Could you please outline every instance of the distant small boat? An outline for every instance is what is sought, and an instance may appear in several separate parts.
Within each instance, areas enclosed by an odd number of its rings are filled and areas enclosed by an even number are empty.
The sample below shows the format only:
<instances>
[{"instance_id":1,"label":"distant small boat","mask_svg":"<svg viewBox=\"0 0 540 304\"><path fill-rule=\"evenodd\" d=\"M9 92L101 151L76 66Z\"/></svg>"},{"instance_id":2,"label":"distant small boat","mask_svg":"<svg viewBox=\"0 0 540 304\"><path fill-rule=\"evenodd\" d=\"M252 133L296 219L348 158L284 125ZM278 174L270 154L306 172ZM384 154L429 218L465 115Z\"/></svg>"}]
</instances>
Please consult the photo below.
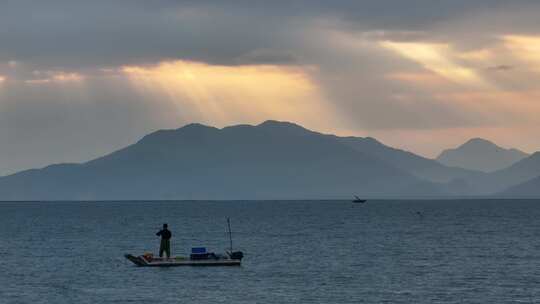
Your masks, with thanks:
<instances>
[{"instance_id":1,"label":"distant small boat","mask_svg":"<svg viewBox=\"0 0 540 304\"><path fill-rule=\"evenodd\" d=\"M356 203L364 203L368 200L362 199L361 199L357 196L355 194L355 199L351 202Z\"/></svg>"}]
</instances>

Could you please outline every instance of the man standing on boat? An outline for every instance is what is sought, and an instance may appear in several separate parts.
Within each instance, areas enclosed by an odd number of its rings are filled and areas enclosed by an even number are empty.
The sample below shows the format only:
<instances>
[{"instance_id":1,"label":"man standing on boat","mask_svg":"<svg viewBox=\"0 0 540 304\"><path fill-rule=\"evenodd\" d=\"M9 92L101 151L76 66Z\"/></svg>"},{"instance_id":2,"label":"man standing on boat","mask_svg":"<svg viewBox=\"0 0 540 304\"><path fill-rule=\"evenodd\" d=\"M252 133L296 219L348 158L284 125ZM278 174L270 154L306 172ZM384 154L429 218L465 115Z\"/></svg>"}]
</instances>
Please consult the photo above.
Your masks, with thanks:
<instances>
[{"instance_id":1,"label":"man standing on boat","mask_svg":"<svg viewBox=\"0 0 540 304\"><path fill-rule=\"evenodd\" d=\"M170 259L170 238L172 237L172 233L168 230L168 226L165 222L165 224L163 224L163 229L156 233L157 236L161 236L161 239L159 253L159 257L163 257L163 252L165 252L168 259L169 257Z\"/></svg>"}]
</instances>

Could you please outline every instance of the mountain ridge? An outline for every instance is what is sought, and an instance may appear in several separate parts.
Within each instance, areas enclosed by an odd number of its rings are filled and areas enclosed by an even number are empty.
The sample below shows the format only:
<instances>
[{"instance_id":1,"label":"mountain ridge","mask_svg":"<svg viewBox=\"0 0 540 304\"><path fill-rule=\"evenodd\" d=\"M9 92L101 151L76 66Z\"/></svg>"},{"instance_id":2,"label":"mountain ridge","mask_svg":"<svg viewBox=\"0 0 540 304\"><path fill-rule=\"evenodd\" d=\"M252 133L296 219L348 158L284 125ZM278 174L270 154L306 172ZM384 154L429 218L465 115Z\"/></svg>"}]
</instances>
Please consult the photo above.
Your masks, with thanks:
<instances>
[{"instance_id":1,"label":"mountain ridge","mask_svg":"<svg viewBox=\"0 0 540 304\"><path fill-rule=\"evenodd\" d=\"M371 137L342 137L312 131L294 123L274 121L266 121L257 125L237 125L218 128L201 124L189 124L176 129L160 130L147 134L133 144L98 158L82 163L55 164L39 169L30 169L0 178L0 200L60 199L64 200L163 199L292 199L315 198L345 198L355 194L367 197L436 197L492 195L540 175L540 153L535 153L507 168L488 173L447 166L408 151L390 147Z\"/></svg>"},{"instance_id":2,"label":"mountain ridge","mask_svg":"<svg viewBox=\"0 0 540 304\"><path fill-rule=\"evenodd\" d=\"M481 138L471 138L463 144L455 148L443 150L435 160L447 166L458 167L485 172L493 172L508 167L517 162L529 156L528 154L517 149L513 148L508 149L503 148L488 140Z\"/></svg>"},{"instance_id":3,"label":"mountain ridge","mask_svg":"<svg viewBox=\"0 0 540 304\"><path fill-rule=\"evenodd\" d=\"M161 130L148 134L134 144L96 159L80 164L58 164L35 170L30 170L0 178L0 199L60 199L64 200L81 199L235 199L239 198L262 199L288 199L311 197L340 197L357 193L367 196L388 195L441 195L445 190L437 184L416 177L381 160L360 152L326 135L308 130L295 124L270 121L255 126L243 125L219 129L199 124L190 124L174 130Z\"/></svg>"}]
</instances>

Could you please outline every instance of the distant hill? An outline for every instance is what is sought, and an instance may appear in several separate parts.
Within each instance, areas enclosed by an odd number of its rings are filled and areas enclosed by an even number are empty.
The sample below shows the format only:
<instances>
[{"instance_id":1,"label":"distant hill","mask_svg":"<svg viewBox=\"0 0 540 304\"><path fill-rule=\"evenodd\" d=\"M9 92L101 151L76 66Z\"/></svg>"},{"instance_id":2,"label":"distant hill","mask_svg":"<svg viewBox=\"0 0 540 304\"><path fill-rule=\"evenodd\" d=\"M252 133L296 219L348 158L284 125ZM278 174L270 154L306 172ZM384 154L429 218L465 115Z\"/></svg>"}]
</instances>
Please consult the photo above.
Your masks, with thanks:
<instances>
[{"instance_id":1,"label":"distant hill","mask_svg":"<svg viewBox=\"0 0 540 304\"><path fill-rule=\"evenodd\" d=\"M502 192L498 194L502 196L517 197L529 197L540 198L540 176L537 177L523 183L514 186L509 188Z\"/></svg>"},{"instance_id":2,"label":"distant hill","mask_svg":"<svg viewBox=\"0 0 540 304\"><path fill-rule=\"evenodd\" d=\"M161 130L148 135L135 144L100 158L81 164L62 164L26 171L0 178L0 200L87 200L110 199L262 199L347 198L355 194L366 197L417 196L431 196L448 194L443 186L419 177L405 169L406 165L396 166L396 161L385 161L383 155L375 158L376 151L365 153L361 149L352 147L357 140L339 138L310 131L291 123L268 121L256 126L240 125L219 129L198 124L191 124L175 130ZM384 146L374 143L378 148L384 150ZM401 155L401 151L387 152ZM439 166L440 170L445 171L444 166ZM417 158L409 154L410 159Z\"/></svg>"},{"instance_id":3,"label":"distant hill","mask_svg":"<svg viewBox=\"0 0 540 304\"><path fill-rule=\"evenodd\" d=\"M380 159L385 161L420 178L434 182L443 183L455 182L456 180L474 176L482 175L480 172L456 167L452 167L446 166L432 159L425 158L410 152L390 147L385 145L373 138L369 137L365 138L357 137L339 137L338 140L356 150Z\"/></svg>"},{"instance_id":4,"label":"distant hill","mask_svg":"<svg viewBox=\"0 0 540 304\"><path fill-rule=\"evenodd\" d=\"M473 138L457 148L445 150L437 157L437 161L447 166L458 167L486 172L491 172L508 167L517 162L527 157L528 154L516 149L504 149L487 140L479 138Z\"/></svg>"},{"instance_id":5,"label":"distant hill","mask_svg":"<svg viewBox=\"0 0 540 304\"><path fill-rule=\"evenodd\" d=\"M487 174L481 178L478 179L472 178L467 181L482 193L489 194L498 193L504 190L528 181L540 175L540 152L537 152L525 158L506 168Z\"/></svg>"}]
</instances>

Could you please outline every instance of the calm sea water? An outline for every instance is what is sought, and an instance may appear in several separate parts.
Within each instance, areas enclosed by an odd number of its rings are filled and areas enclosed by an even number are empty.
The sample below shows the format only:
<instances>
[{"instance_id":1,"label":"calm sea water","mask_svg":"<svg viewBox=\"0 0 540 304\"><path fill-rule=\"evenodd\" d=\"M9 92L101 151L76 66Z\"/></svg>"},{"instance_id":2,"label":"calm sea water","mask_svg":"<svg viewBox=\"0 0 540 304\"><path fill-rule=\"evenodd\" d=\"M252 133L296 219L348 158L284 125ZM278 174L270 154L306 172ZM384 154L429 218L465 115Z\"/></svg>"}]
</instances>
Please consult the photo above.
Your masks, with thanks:
<instances>
[{"instance_id":1,"label":"calm sea water","mask_svg":"<svg viewBox=\"0 0 540 304\"><path fill-rule=\"evenodd\" d=\"M50 203L0 203L0 303L171 303L540 303L540 201L526 200L446 200L442 201L370 201L362 206L343 201L250 202L120 202ZM227 245L226 217L232 219L234 246L246 253L242 267L206 268L185 267L162 269L136 267L123 258L124 253L140 253L158 250L159 240L154 234L166 221L173 232L172 249L174 254L187 254L192 246L205 246L216 252L223 252Z\"/></svg>"}]
</instances>

